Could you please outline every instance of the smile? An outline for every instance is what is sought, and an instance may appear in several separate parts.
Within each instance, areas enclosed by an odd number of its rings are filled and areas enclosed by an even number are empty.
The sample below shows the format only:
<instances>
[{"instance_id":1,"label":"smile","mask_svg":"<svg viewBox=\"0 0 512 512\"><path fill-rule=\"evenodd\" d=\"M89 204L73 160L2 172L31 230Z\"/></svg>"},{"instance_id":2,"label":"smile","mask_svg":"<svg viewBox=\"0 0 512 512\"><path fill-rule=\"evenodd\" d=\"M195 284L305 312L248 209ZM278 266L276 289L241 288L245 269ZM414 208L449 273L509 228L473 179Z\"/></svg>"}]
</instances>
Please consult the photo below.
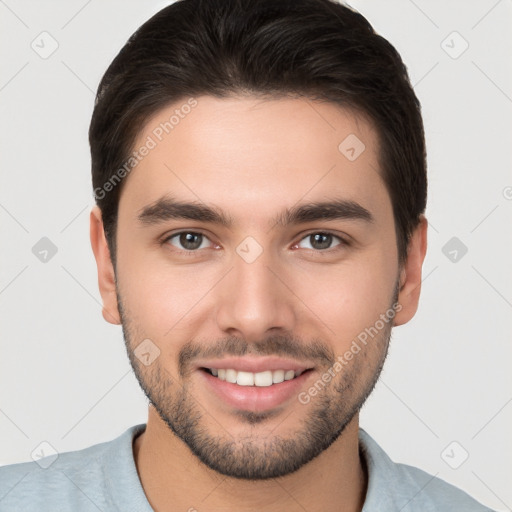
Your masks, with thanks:
<instances>
[{"instance_id":1,"label":"smile","mask_svg":"<svg viewBox=\"0 0 512 512\"><path fill-rule=\"evenodd\" d=\"M286 370L282 369L274 370L267 370L255 373L246 371L238 371L234 369L214 368L205 368L205 371L209 372L211 375L223 381L241 386L248 386L267 387L297 378L305 371L302 370Z\"/></svg>"}]
</instances>

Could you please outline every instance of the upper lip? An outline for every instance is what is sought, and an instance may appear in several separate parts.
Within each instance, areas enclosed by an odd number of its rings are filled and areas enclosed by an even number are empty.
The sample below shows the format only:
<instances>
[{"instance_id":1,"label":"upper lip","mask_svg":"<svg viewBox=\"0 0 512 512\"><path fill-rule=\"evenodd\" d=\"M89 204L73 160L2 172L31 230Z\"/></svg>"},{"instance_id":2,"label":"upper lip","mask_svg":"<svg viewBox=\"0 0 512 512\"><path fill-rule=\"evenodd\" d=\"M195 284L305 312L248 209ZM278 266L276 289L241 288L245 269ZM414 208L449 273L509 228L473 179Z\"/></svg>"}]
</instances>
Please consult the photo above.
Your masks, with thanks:
<instances>
[{"instance_id":1,"label":"upper lip","mask_svg":"<svg viewBox=\"0 0 512 512\"><path fill-rule=\"evenodd\" d=\"M271 357L230 357L218 359L204 360L197 362L197 368L233 369L237 371L243 371L257 373L269 370L271 371L280 370L291 370L303 372L308 369L312 369L313 365L308 363L300 362L290 359Z\"/></svg>"}]
</instances>

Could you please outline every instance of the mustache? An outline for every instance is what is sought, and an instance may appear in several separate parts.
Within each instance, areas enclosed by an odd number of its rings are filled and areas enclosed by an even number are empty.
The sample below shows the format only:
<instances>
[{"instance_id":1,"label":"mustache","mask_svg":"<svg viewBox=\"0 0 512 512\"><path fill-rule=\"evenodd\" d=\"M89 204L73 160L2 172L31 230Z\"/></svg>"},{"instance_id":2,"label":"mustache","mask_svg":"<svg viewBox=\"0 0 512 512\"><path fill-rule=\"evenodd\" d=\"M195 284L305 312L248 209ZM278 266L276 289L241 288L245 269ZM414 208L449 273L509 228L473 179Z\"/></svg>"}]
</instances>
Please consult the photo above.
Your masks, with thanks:
<instances>
[{"instance_id":1,"label":"mustache","mask_svg":"<svg viewBox=\"0 0 512 512\"><path fill-rule=\"evenodd\" d=\"M281 356L290 357L299 361L309 361L316 362L320 365L332 366L335 361L335 355L332 349L320 340L306 343L295 337L283 335L272 335L262 341L254 342L248 342L243 339L232 336L215 342L201 343L194 341L187 342L179 352L178 361L178 368L181 378L186 375L194 360L198 358L205 359L215 359L230 356Z\"/></svg>"}]
</instances>

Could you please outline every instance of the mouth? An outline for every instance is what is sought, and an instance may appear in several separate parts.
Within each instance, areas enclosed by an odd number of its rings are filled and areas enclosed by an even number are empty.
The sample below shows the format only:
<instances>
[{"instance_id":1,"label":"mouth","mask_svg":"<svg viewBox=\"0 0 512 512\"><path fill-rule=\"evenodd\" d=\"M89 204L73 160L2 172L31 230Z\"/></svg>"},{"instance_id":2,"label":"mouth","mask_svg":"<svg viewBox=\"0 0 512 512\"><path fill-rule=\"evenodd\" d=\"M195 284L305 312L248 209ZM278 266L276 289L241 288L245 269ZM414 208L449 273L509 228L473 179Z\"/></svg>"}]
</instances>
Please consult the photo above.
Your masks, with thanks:
<instances>
[{"instance_id":1,"label":"mouth","mask_svg":"<svg viewBox=\"0 0 512 512\"><path fill-rule=\"evenodd\" d=\"M202 368L200 369L223 381L240 386L268 387L298 378L304 373L311 371L313 369L297 370L287 370L283 369L271 370L265 370L258 372L253 372L237 370L233 368Z\"/></svg>"},{"instance_id":2,"label":"mouth","mask_svg":"<svg viewBox=\"0 0 512 512\"><path fill-rule=\"evenodd\" d=\"M270 357L251 358L247 357L235 357L200 362L196 367L197 373L201 378L206 393L214 400L211 404L218 403L224 409L227 405L230 409L252 411L265 411L286 406L291 406L300 392L306 385L314 371L313 365L300 363L292 360Z\"/></svg>"}]
</instances>

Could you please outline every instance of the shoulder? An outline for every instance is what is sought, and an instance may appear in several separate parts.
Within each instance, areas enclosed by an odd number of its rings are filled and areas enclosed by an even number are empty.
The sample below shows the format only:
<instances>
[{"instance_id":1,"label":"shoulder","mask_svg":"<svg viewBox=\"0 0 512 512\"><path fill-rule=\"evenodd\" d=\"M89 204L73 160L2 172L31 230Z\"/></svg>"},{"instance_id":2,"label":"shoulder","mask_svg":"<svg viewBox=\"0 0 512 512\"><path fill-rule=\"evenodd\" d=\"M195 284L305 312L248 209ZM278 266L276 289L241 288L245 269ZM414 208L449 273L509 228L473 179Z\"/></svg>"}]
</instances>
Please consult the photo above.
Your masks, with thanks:
<instances>
[{"instance_id":1,"label":"shoulder","mask_svg":"<svg viewBox=\"0 0 512 512\"><path fill-rule=\"evenodd\" d=\"M492 510L478 502L462 490L418 468L403 464L393 462L379 445L364 430L360 429L359 437L361 453L366 463L369 477L367 495L363 511L398 510L405 512L419 511L423 512L438 512L460 510L467 512L492 512Z\"/></svg>"},{"instance_id":2,"label":"shoulder","mask_svg":"<svg viewBox=\"0 0 512 512\"><path fill-rule=\"evenodd\" d=\"M111 483L111 469L125 458L127 447L131 448L131 439L145 425L138 425L131 427L117 438L82 449L43 457L35 461L18 463L0 467L0 511L65 510L97 510L107 504Z\"/></svg>"}]
</instances>

